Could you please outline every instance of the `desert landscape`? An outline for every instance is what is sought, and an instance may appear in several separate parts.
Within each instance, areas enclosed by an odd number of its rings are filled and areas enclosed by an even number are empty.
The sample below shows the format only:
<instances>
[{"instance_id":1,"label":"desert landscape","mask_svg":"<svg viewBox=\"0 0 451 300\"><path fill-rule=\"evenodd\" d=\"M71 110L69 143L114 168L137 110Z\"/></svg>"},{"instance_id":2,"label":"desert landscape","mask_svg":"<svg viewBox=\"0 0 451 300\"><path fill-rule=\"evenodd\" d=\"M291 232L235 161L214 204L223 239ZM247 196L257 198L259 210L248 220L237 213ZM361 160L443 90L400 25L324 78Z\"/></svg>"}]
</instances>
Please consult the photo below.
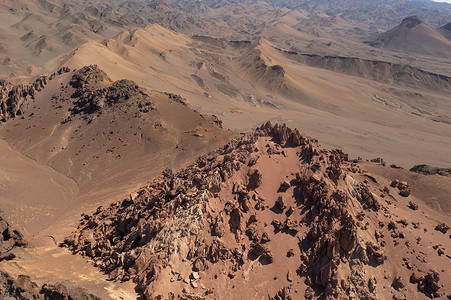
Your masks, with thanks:
<instances>
[{"instance_id":1,"label":"desert landscape","mask_svg":"<svg viewBox=\"0 0 451 300\"><path fill-rule=\"evenodd\" d=\"M240 0L234 1L134 0L128 1L0 0L0 228L0 299L451 299L451 48L451 4L421 0L349 0L337 2L322 0Z\"/></svg>"}]
</instances>

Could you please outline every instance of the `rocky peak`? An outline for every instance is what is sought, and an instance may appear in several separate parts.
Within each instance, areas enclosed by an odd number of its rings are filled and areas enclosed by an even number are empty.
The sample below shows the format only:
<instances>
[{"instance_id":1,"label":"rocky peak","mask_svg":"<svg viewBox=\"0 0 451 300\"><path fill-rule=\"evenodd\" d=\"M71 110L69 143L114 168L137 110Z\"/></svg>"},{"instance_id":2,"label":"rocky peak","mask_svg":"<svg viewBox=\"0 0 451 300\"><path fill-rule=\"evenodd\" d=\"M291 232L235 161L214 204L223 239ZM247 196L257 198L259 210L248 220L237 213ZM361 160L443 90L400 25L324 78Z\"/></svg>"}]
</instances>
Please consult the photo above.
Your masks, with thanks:
<instances>
[{"instance_id":1,"label":"rocky peak","mask_svg":"<svg viewBox=\"0 0 451 300\"><path fill-rule=\"evenodd\" d=\"M91 66L86 66L82 68L75 72L70 82L71 86L77 89L91 89L103 84L110 84L112 81L104 71L100 69L97 65L89 65Z\"/></svg>"},{"instance_id":2,"label":"rocky peak","mask_svg":"<svg viewBox=\"0 0 451 300\"><path fill-rule=\"evenodd\" d=\"M138 86L134 81L124 79L112 82L105 72L99 69L97 65L90 65L92 66L87 66L75 72L70 81L71 86L75 88L75 92L71 96L74 100L74 105L71 109L72 114L91 114L97 112L105 107L109 107L115 104L121 103L133 100L140 100L147 97L145 91ZM146 105L146 110L150 110L154 109L153 105L148 101L141 105Z\"/></svg>"},{"instance_id":3,"label":"rocky peak","mask_svg":"<svg viewBox=\"0 0 451 300\"><path fill-rule=\"evenodd\" d=\"M16 116L23 115L23 105L29 98L34 99L36 92L40 91L52 80L58 75L65 73L70 72L70 69L63 67L56 72L50 75L40 75L32 82L28 84L22 84L14 85L5 80L0 80L0 121L5 122L9 119L15 118Z\"/></svg>"},{"instance_id":4,"label":"rocky peak","mask_svg":"<svg viewBox=\"0 0 451 300\"><path fill-rule=\"evenodd\" d=\"M423 23L423 21L419 18L421 17L415 16L411 16L406 18L402 21L401 26L404 26L410 29L411 28L412 28Z\"/></svg>"}]
</instances>

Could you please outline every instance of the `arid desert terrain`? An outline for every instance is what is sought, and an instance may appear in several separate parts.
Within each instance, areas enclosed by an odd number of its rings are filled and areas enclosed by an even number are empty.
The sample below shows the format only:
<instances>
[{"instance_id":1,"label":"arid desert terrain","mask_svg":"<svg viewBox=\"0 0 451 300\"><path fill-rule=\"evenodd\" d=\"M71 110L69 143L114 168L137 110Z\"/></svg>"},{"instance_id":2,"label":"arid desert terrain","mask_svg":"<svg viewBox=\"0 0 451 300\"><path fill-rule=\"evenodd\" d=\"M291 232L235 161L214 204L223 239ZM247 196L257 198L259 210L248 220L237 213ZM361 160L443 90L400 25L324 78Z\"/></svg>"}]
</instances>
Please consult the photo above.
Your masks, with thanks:
<instances>
[{"instance_id":1,"label":"arid desert terrain","mask_svg":"<svg viewBox=\"0 0 451 300\"><path fill-rule=\"evenodd\" d=\"M220 0L126 0L0 0L0 257L0 299L451 299L451 62L451 4L421 0Z\"/></svg>"}]
</instances>

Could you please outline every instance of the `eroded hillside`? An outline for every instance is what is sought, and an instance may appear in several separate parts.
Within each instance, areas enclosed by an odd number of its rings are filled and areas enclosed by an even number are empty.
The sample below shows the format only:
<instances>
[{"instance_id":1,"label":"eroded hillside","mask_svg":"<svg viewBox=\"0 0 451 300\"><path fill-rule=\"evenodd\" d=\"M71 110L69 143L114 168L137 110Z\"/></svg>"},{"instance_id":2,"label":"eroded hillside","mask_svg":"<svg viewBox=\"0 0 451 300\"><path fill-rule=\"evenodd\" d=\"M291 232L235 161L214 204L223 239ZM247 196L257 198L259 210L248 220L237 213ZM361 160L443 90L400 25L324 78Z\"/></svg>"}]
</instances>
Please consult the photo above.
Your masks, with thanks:
<instances>
[{"instance_id":1,"label":"eroded hillside","mask_svg":"<svg viewBox=\"0 0 451 300\"><path fill-rule=\"evenodd\" d=\"M446 253L450 243L448 237L449 214L427 207L425 195L412 194L418 187L399 180L391 180L367 171L364 162L351 162L343 152L320 149L316 141L286 127L268 123L263 126L198 159L196 163L179 171L165 170L162 175L130 197L107 207L100 207L93 215L84 215L75 234L65 239L64 244L75 253L88 257L112 279L120 281L133 281L146 298L216 299L220 298L285 299L307 298L346 299L350 297L375 299L382 298L404 298L445 297L449 292L449 260ZM388 168L372 164L376 170Z\"/></svg>"}]
</instances>

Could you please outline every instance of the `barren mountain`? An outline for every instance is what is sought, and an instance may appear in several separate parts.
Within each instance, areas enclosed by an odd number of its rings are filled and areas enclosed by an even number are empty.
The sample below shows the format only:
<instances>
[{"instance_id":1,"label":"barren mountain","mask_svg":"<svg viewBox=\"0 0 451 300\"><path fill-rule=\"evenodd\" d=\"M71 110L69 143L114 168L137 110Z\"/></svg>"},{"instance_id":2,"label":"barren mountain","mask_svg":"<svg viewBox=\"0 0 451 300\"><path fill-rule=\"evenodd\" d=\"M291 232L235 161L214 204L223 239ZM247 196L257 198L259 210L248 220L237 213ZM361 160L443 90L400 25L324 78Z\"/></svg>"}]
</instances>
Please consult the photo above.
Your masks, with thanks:
<instances>
[{"instance_id":1,"label":"barren mountain","mask_svg":"<svg viewBox=\"0 0 451 300\"><path fill-rule=\"evenodd\" d=\"M358 161L352 162L340 151L322 150L316 141L286 127L268 123L252 132L245 134L213 152L199 158L196 163L177 172L168 170L130 198L97 210L93 215L84 215L75 234L65 239L64 245L76 253L89 257L113 280L134 282L146 298L217 299L221 298L272 299L345 299L350 297L371 299L449 297L450 270L448 228L450 207L445 195L449 193L449 177L434 176L434 185L425 184L430 178L425 175L413 175L406 171ZM426 204L432 196L442 207L435 209Z\"/></svg>"},{"instance_id":2,"label":"barren mountain","mask_svg":"<svg viewBox=\"0 0 451 300\"><path fill-rule=\"evenodd\" d=\"M0 28L0 72L18 75L33 75L52 71L44 68L47 61L90 39L99 39L110 38L122 30L138 27L143 27L155 23L190 36L201 35L226 38L235 40L248 39L262 31L268 23L272 23L291 11L296 15L297 9L302 9L301 14L308 12L318 16L303 23L302 30L315 33L338 20L341 28L336 28L333 34L361 35L377 33L378 28L388 29L407 15L418 14L431 25L442 26L447 23L451 9L449 4L426 1L417 2L401 0L393 1L343 1L338 5L332 1L303 1L299 2L281 1L205 1L197 2L177 0L156 1L146 0L136 0L124 2L119 0L104 2L95 0L89 1L48 0L42 1L29 0L13 1L2 0L0 4L2 21Z\"/></svg>"},{"instance_id":3,"label":"barren mountain","mask_svg":"<svg viewBox=\"0 0 451 300\"><path fill-rule=\"evenodd\" d=\"M0 31L2 42L0 49L0 70L3 74L13 72L17 74L36 75L47 71L42 68L46 61L69 50L87 40L103 38L116 34L124 29L125 23L118 20L116 16L105 14L107 20L99 18L99 15L88 7L69 5L65 4L61 1L0 1L0 16L2 20Z\"/></svg>"},{"instance_id":4,"label":"barren mountain","mask_svg":"<svg viewBox=\"0 0 451 300\"><path fill-rule=\"evenodd\" d=\"M178 168L201 154L227 142L235 133L220 128L220 122L217 118L202 115L187 106L184 99L174 94L145 90L129 80L111 81L106 74L95 66L89 66L76 71L64 69L50 76L42 76L42 85L7 87L1 104L6 107L5 120L0 129L3 140L0 145L3 154L0 158L2 167L0 182L0 198L2 202L2 210L9 220L25 237L33 247L20 252L15 267L8 264L0 267L8 273L22 275L25 269L40 285L69 279L74 283L94 291L101 297L132 295L128 287L109 284L88 264L81 259L76 259L53 247L55 239L60 239L69 233L80 213L89 211L117 197L131 192L167 167ZM81 278L90 278L89 284ZM44 268L46 264L52 268ZM58 259L51 260L56 255Z\"/></svg>"},{"instance_id":5,"label":"barren mountain","mask_svg":"<svg viewBox=\"0 0 451 300\"><path fill-rule=\"evenodd\" d=\"M339 16L348 20L368 24L387 29L394 26L407 15L418 15L429 24L439 27L449 22L449 18L451 11L451 4L443 2L437 2L426 0L420 0L416 1L408 0L393 1L389 0L363 0L359 1L349 0L343 0L339 2L330 0L268 0L278 6L284 6L294 9L300 9L315 13L324 13L330 16Z\"/></svg>"},{"instance_id":6,"label":"barren mountain","mask_svg":"<svg viewBox=\"0 0 451 300\"><path fill-rule=\"evenodd\" d=\"M412 53L423 55L432 55L446 57L451 57L451 39L447 36L449 34L446 26L438 29L433 28L422 22L420 18L416 16L405 18L400 25L390 30L379 35L379 36L369 43L372 46L394 51Z\"/></svg>"},{"instance_id":7,"label":"barren mountain","mask_svg":"<svg viewBox=\"0 0 451 300\"><path fill-rule=\"evenodd\" d=\"M410 299L451 298L450 250L451 140L451 4L422 0L201 0L0 0L0 245L0 298L5 299L278 299Z\"/></svg>"},{"instance_id":8,"label":"barren mountain","mask_svg":"<svg viewBox=\"0 0 451 300\"><path fill-rule=\"evenodd\" d=\"M250 129L267 120L280 120L297 127L301 127L310 135L317 136L324 145L341 147L352 154L373 158L375 151L389 160L409 167L423 163L448 166L451 162L443 144L450 140L448 126L450 121L448 97L450 86L449 77L405 65L390 62L337 55L313 55L308 53L296 52L281 46L282 42L259 38L253 41L230 41L205 37L190 37L167 29L159 25L150 25L144 28L126 31L111 39L98 42L90 41L52 62L47 68L58 69L64 66L74 68L96 63L115 80L125 77L132 79L146 87L160 89L179 94L188 99L193 107L205 113L217 115L224 123L225 127L242 131ZM406 146L412 142L410 136L420 131L427 141L415 141L415 147ZM423 161L426 151L433 149L435 161ZM276 36L285 26L279 27L271 35ZM402 149L410 149L408 156ZM382 149L381 143L390 147ZM370 116L366 113L369 108L372 112ZM265 31L265 36L269 36L271 32Z\"/></svg>"},{"instance_id":9,"label":"barren mountain","mask_svg":"<svg viewBox=\"0 0 451 300\"><path fill-rule=\"evenodd\" d=\"M179 96L141 89L134 82L126 80L112 82L105 73L95 66L84 68L76 72L65 69L47 78L45 87L30 96L23 92L18 95L19 101L7 101L21 113L0 128L3 139L20 152L72 179L77 183L78 193L72 196L74 205L79 205L77 199L92 198L92 193L99 195L102 190L107 194L122 193L130 188L129 184L136 184L144 181L160 169L173 166L178 166L211 146L222 143L226 137L232 135L219 128L219 121L211 117L205 117L187 107ZM35 232L42 229L33 224L26 227L31 216L12 210L9 217L28 231ZM48 217L46 223L53 222ZM49 224L42 224L44 228Z\"/></svg>"}]
</instances>

